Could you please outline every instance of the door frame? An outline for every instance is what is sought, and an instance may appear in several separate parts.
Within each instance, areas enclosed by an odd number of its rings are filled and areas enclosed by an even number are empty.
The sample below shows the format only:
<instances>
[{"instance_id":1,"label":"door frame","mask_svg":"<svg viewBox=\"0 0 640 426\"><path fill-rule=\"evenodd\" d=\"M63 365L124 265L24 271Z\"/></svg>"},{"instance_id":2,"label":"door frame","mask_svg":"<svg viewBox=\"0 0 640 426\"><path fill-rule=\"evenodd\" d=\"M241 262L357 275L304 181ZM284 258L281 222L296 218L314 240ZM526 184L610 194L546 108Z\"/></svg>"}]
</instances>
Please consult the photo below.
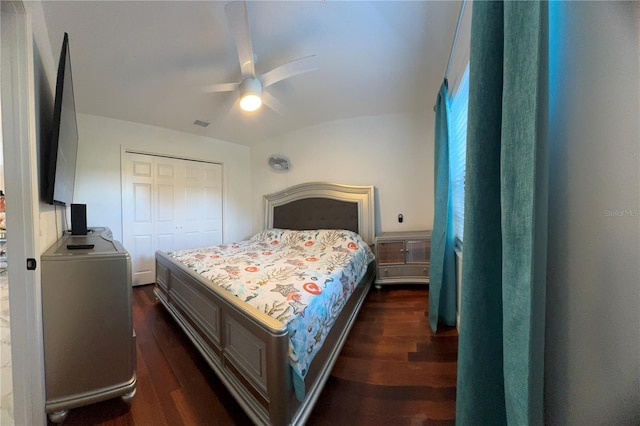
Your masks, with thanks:
<instances>
[{"instance_id":1,"label":"door frame","mask_svg":"<svg viewBox=\"0 0 640 426\"><path fill-rule=\"evenodd\" d=\"M2 129L6 198L7 241L9 292L14 418L14 424L46 424L45 399L43 333L41 310L40 270L27 270L27 259L32 258L39 262L40 246L38 237L40 232L38 216L39 212L36 141L35 83L33 41L31 18L22 1L6 2L2 1L0 7L2 41L0 46L2 67L2 74L0 82Z\"/></svg>"}]
</instances>

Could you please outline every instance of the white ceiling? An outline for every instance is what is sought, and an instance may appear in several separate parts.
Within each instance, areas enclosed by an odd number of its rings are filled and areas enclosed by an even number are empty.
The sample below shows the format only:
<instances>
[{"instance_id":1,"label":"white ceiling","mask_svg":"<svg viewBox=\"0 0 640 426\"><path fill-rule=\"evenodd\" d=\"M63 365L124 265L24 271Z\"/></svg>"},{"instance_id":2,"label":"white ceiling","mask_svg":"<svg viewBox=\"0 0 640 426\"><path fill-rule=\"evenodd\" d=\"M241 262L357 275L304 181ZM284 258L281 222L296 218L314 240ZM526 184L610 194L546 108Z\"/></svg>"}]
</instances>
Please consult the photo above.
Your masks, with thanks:
<instances>
[{"instance_id":1,"label":"white ceiling","mask_svg":"<svg viewBox=\"0 0 640 426\"><path fill-rule=\"evenodd\" d=\"M79 112L157 126L252 146L264 140L300 128L338 119L421 110L431 111L444 74L460 8L459 1L320 2L312 1L263 1L247 2L257 75L295 59L313 54L318 55L319 70L276 83L267 89L288 109L282 116L263 106L255 113L241 112L237 106L228 111L233 102L232 93L206 93L203 89L206 85L240 81L240 70L235 45L227 25L223 2L151 1L43 1L42 6L56 64L64 32L69 33L76 107ZM195 120L211 122L207 129L193 125Z\"/></svg>"}]
</instances>

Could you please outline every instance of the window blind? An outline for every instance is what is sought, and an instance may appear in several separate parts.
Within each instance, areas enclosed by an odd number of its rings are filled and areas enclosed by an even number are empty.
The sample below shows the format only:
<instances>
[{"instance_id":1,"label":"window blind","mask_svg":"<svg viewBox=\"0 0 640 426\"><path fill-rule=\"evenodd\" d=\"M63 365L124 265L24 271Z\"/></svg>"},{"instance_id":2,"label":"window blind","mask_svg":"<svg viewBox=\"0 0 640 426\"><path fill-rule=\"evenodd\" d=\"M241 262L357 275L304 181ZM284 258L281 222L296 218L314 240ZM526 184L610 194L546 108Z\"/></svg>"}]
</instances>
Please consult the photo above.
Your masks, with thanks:
<instances>
[{"instance_id":1,"label":"window blind","mask_svg":"<svg viewBox=\"0 0 640 426\"><path fill-rule=\"evenodd\" d=\"M450 176L452 188L452 197L454 221L454 232L456 237L461 241L463 240L464 220L464 199L465 177L466 151L467 129L467 119L469 84L468 78L469 70L468 62L464 73L455 93L451 95L449 117L449 146Z\"/></svg>"}]
</instances>

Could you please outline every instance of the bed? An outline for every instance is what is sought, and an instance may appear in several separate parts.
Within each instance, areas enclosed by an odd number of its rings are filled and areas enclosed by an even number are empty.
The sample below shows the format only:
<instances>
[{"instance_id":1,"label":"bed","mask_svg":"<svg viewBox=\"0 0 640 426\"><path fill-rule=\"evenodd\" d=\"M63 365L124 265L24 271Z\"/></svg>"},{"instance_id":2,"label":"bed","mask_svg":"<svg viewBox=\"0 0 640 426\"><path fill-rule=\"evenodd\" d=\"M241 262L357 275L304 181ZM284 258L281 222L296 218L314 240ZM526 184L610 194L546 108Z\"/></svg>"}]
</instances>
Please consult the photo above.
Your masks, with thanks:
<instances>
[{"instance_id":1,"label":"bed","mask_svg":"<svg viewBox=\"0 0 640 426\"><path fill-rule=\"evenodd\" d=\"M362 279L355 283L342 272L338 278L319 275L322 268L298 268L293 275L299 289L302 282L306 291L281 291L288 283L281 280L272 291L289 302L274 315L273 310L265 309L270 302L256 302L253 290L263 285L243 276L237 280L247 284L239 293L227 285L237 272L233 267L226 267L224 274L213 271L211 265L201 261L217 257L221 250L230 250L234 257L250 256L251 260L244 259L243 269L255 272L274 263L273 259L258 259L253 257L256 251L270 253L271 244L284 245L290 253L298 250L303 259L314 261L325 255L310 255L304 250L329 240L339 240L338 246L328 249L343 254L360 245L367 247L373 244L375 233L374 206L374 188L370 186L355 186L313 182L299 185L264 196L264 231L244 242L196 251L184 251L173 253L157 252L155 294L181 327L244 410L255 423L279 425L304 424L310 413L328 377L374 279L374 262L359 256L358 265L364 267L359 273L353 265L345 267ZM311 318L317 293L330 293L329 281L340 282L337 292L349 297L343 302L318 302L330 307L341 306L341 310L332 313L329 326L323 327L315 342L302 336L302 346L298 347L293 342L303 334L305 324L292 324L305 315ZM313 348L311 357L301 356L304 347ZM299 267L298 260L288 255L285 260ZM311 336L316 331L309 325ZM257 243L259 248L247 245Z\"/></svg>"}]
</instances>

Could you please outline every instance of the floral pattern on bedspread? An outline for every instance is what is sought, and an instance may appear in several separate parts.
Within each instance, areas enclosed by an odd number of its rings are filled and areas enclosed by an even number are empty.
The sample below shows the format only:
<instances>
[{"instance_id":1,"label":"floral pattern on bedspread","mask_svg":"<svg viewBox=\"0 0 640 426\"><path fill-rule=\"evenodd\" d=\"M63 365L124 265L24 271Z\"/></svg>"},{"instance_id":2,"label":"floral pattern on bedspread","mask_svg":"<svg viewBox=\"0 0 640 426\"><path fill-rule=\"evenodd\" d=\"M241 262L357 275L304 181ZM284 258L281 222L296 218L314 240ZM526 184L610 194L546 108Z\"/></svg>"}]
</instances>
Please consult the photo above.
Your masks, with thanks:
<instances>
[{"instance_id":1,"label":"floral pattern on bedspread","mask_svg":"<svg viewBox=\"0 0 640 426\"><path fill-rule=\"evenodd\" d=\"M310 362L322 345L335 320L374 257L369 247L357 233L344 230L322 230L300 231L272 229L257 234L250 239L236 243L197 249L184 250L168 253L172 257L209 280L212 285L217 285L227 290L245 302L287 325L290 339L289 358L294 371L303 379L306 375Z\"/></svg>"}]
</instances>

